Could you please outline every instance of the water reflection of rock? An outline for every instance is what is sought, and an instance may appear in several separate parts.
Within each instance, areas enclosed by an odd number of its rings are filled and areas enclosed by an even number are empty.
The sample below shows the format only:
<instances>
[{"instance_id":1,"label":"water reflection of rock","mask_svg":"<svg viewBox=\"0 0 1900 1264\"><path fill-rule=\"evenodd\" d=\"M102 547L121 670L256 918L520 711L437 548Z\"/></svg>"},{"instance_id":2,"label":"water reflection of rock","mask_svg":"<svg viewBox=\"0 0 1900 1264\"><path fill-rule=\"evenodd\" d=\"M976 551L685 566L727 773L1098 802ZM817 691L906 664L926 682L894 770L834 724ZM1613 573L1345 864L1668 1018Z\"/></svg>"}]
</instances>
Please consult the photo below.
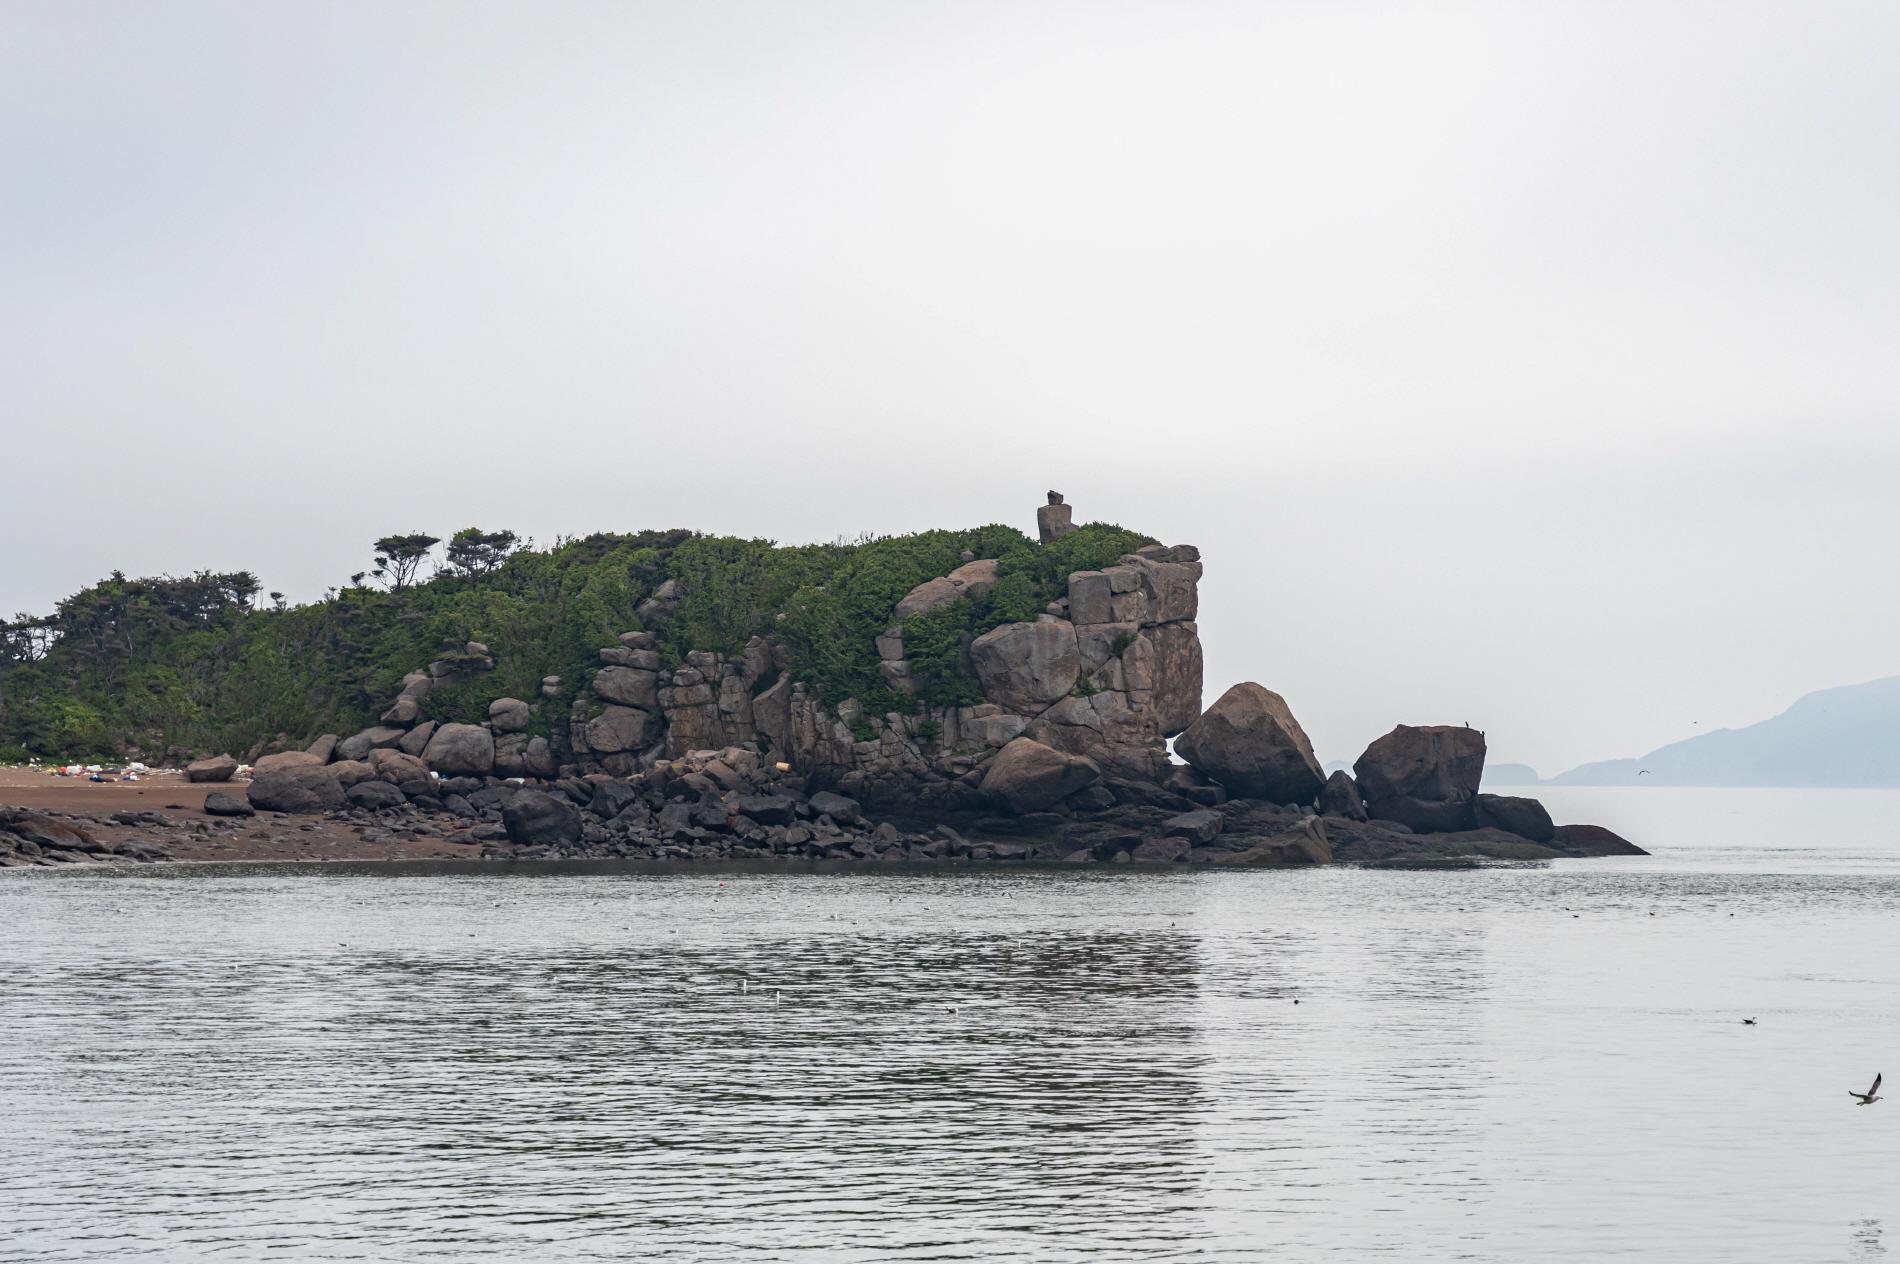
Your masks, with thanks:
<instances>
[{"instance_id":1,"label":"water reflection of rock","mask_svg":"<svg viewBox=\"0 0 1900 1264\"><path fill-rule=\"evenodd\" d=\"M453 1136L454 1148L417 1156L386 1179L407 1187L442 1181L506 1215L586 1214L590 1230L764 1247L776 1241L771 1216L789 1216L803 1236L863 1232L866 1208L882 1208L874 1239L886 1253L948 1240L977 1250L989 1234L1047 1235L1064 1246L1176 1242L1194 1231L1177 1216L1204 1175L1196 1140L1205 1057L1197 1018L1200 965L1187 934L1050 933L1045 926L1025 933L782 937L594 951L520 962L386 955L354 963L349 1002L327 1020L357 1042L363 1082L330 1125ZM696 1190L692 1229L673 1225L669 1200ZM703 1205L704 1191L727 1184L746 1191L732 1206ZM407 1120L378 1118L377 1101L405 1103Z\"/></svg>"}]
</instances>

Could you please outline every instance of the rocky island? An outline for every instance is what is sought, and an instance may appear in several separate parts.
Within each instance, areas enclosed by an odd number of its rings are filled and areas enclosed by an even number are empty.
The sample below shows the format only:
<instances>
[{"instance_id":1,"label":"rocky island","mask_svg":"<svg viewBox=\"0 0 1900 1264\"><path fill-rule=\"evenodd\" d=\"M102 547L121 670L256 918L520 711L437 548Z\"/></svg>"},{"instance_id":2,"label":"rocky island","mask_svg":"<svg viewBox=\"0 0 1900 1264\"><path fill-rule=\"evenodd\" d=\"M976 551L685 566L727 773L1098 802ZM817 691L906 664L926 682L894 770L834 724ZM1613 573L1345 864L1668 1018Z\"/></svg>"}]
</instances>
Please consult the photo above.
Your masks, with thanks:
<instances>
[{"instance_id":1,"label":"rocky island","mask_svg":"<svg viewBox=\"0 0 1900 1264\"><path fill-rule=\"evenodd\" d=\"M1605 829L1556 823L1536 800L1480 793L1485 737L1469 727L1399 725L1329 778L1284 698L1257 682L1236 683L1205 708L1197 617L1200 552L1101 524L1080 527L1055 491L1037 511L1038 539L1000 527L801 549L672 533L571 542L545 554L524 550L386 592L355 586L310 609L211 610L218 642L197 647L185 673L222 661L228 677L203 681L200 733L244 729L216 715L218 689L277 689L311 715L361 715L358 729L255 737L244 756L168 743L189 781L210 788L189 821L150 811L101 820L12 809L0 814L0 865L163 857L167 828L188 837L266 837L304 817L377 841L423 837L494 860L589 857L687 861L1042 862L1175 865L1466 864L1641 852ZM351 660L354 690L279 661L247 669L231 662L329 631L366 625L372 635L328 653L363 660L385 639L462 634L373 695L380 667ZM30 719L60 697L59 653L86 650L78 624L0 676L0 721ZM612 589L579 619L524 602L575 606L574 580ZM618 613L626 625L593 646L571 642ZM138 652L91 658L133 676ZM143 755L150 735L124 733L119 755ZM249 577L196 577L240 592Z\"/></svg>"}]
</instances>

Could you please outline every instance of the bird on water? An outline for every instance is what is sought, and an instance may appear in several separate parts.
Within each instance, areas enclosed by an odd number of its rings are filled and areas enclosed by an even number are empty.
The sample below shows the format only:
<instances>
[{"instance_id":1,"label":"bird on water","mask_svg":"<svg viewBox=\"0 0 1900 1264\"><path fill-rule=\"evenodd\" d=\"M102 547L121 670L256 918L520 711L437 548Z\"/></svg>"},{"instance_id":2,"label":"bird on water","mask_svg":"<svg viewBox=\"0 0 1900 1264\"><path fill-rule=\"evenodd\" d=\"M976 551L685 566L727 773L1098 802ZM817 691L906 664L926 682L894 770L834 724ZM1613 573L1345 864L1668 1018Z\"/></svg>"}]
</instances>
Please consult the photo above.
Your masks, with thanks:
<instances>
[{"instance_id":1,"label":"bird on water","mask_svg":"<svg viewBox=\"0 0 1900 1264\"><path fill-rule=\"evenodd\" d=\"M1748 1017L1741 1020L1743 1025L1757 1025L1757 1019L1753 1017Z\"/></svg>"},{"instance_id":2,"label":"bird on water","mask_svg":"<svg viewBox=\"0 0 1900 1264\"><path fill-rule=\"evenodd\" d=\"M1849 1090L1850 1095L1856 1097L1859 1105L1868 1105L1880 1100L1878 1093L1883 1078L1881 1074L1877 1074L1869 1090L1865 1093Z\"/></svg>"}]
</instances>

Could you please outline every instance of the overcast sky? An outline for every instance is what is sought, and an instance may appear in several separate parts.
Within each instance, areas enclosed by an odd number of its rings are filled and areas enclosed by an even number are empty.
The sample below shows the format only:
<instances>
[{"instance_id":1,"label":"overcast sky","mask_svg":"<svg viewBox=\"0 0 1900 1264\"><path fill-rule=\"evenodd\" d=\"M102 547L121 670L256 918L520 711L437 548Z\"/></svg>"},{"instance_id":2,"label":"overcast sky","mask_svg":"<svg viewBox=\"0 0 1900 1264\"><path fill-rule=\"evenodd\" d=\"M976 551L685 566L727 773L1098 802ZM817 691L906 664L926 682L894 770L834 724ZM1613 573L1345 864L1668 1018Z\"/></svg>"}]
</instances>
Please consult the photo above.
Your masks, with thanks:
<instances>
[{"instance_id":1,"label":"overcast sky","mask_svg":"<svg viewBox=\"0 0 1900 1264\"><path fill-rule=\"evenodd\" d=\"M1766 716L1805 690L1900 672L1900 123L1894 76L1900 9L1888 3L900 3L0 3L0 529L0 611L38 609L103 574L247 568L301 600L365 566L376 535L479 524L538 536L673 525L792 541L1032 518L1046 488L1066 491L1079 520L1107 519L1203 548L1208 700L1245 678L1285 693L1325 759L1351 757L1394 722L1468 722L1488 730L1493 757L1559 768Z\"/></svg>"}]
</instances>

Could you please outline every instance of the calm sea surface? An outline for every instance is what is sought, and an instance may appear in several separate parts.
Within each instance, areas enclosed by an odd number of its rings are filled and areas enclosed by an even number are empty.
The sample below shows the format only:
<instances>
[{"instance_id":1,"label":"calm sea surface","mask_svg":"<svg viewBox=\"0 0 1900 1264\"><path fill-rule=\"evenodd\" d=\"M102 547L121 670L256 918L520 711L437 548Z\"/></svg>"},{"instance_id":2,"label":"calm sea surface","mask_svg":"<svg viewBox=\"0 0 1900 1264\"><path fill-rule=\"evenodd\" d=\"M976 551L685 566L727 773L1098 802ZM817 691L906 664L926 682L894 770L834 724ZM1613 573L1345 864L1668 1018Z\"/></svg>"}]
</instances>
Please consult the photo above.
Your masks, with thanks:
<instances>
[{"instance_id":1,"label":"calm sea surface","mask_svg":"<svg viewBox=\"0 0 1900 1264\"><path fill-rule=\"evenodd\" d=\"M1900 792L1544 790L1555 816L1618 827L1657 855L1470 873L1014 871L658 873L598 866L527 868L178 866L125 873L0 874L0 1260L1454 1260L1837 1261L1900 1257ZM1885 1070L1892 1100L1861 1109L1846 1095Z\"/></svg>"}]
</instances>

